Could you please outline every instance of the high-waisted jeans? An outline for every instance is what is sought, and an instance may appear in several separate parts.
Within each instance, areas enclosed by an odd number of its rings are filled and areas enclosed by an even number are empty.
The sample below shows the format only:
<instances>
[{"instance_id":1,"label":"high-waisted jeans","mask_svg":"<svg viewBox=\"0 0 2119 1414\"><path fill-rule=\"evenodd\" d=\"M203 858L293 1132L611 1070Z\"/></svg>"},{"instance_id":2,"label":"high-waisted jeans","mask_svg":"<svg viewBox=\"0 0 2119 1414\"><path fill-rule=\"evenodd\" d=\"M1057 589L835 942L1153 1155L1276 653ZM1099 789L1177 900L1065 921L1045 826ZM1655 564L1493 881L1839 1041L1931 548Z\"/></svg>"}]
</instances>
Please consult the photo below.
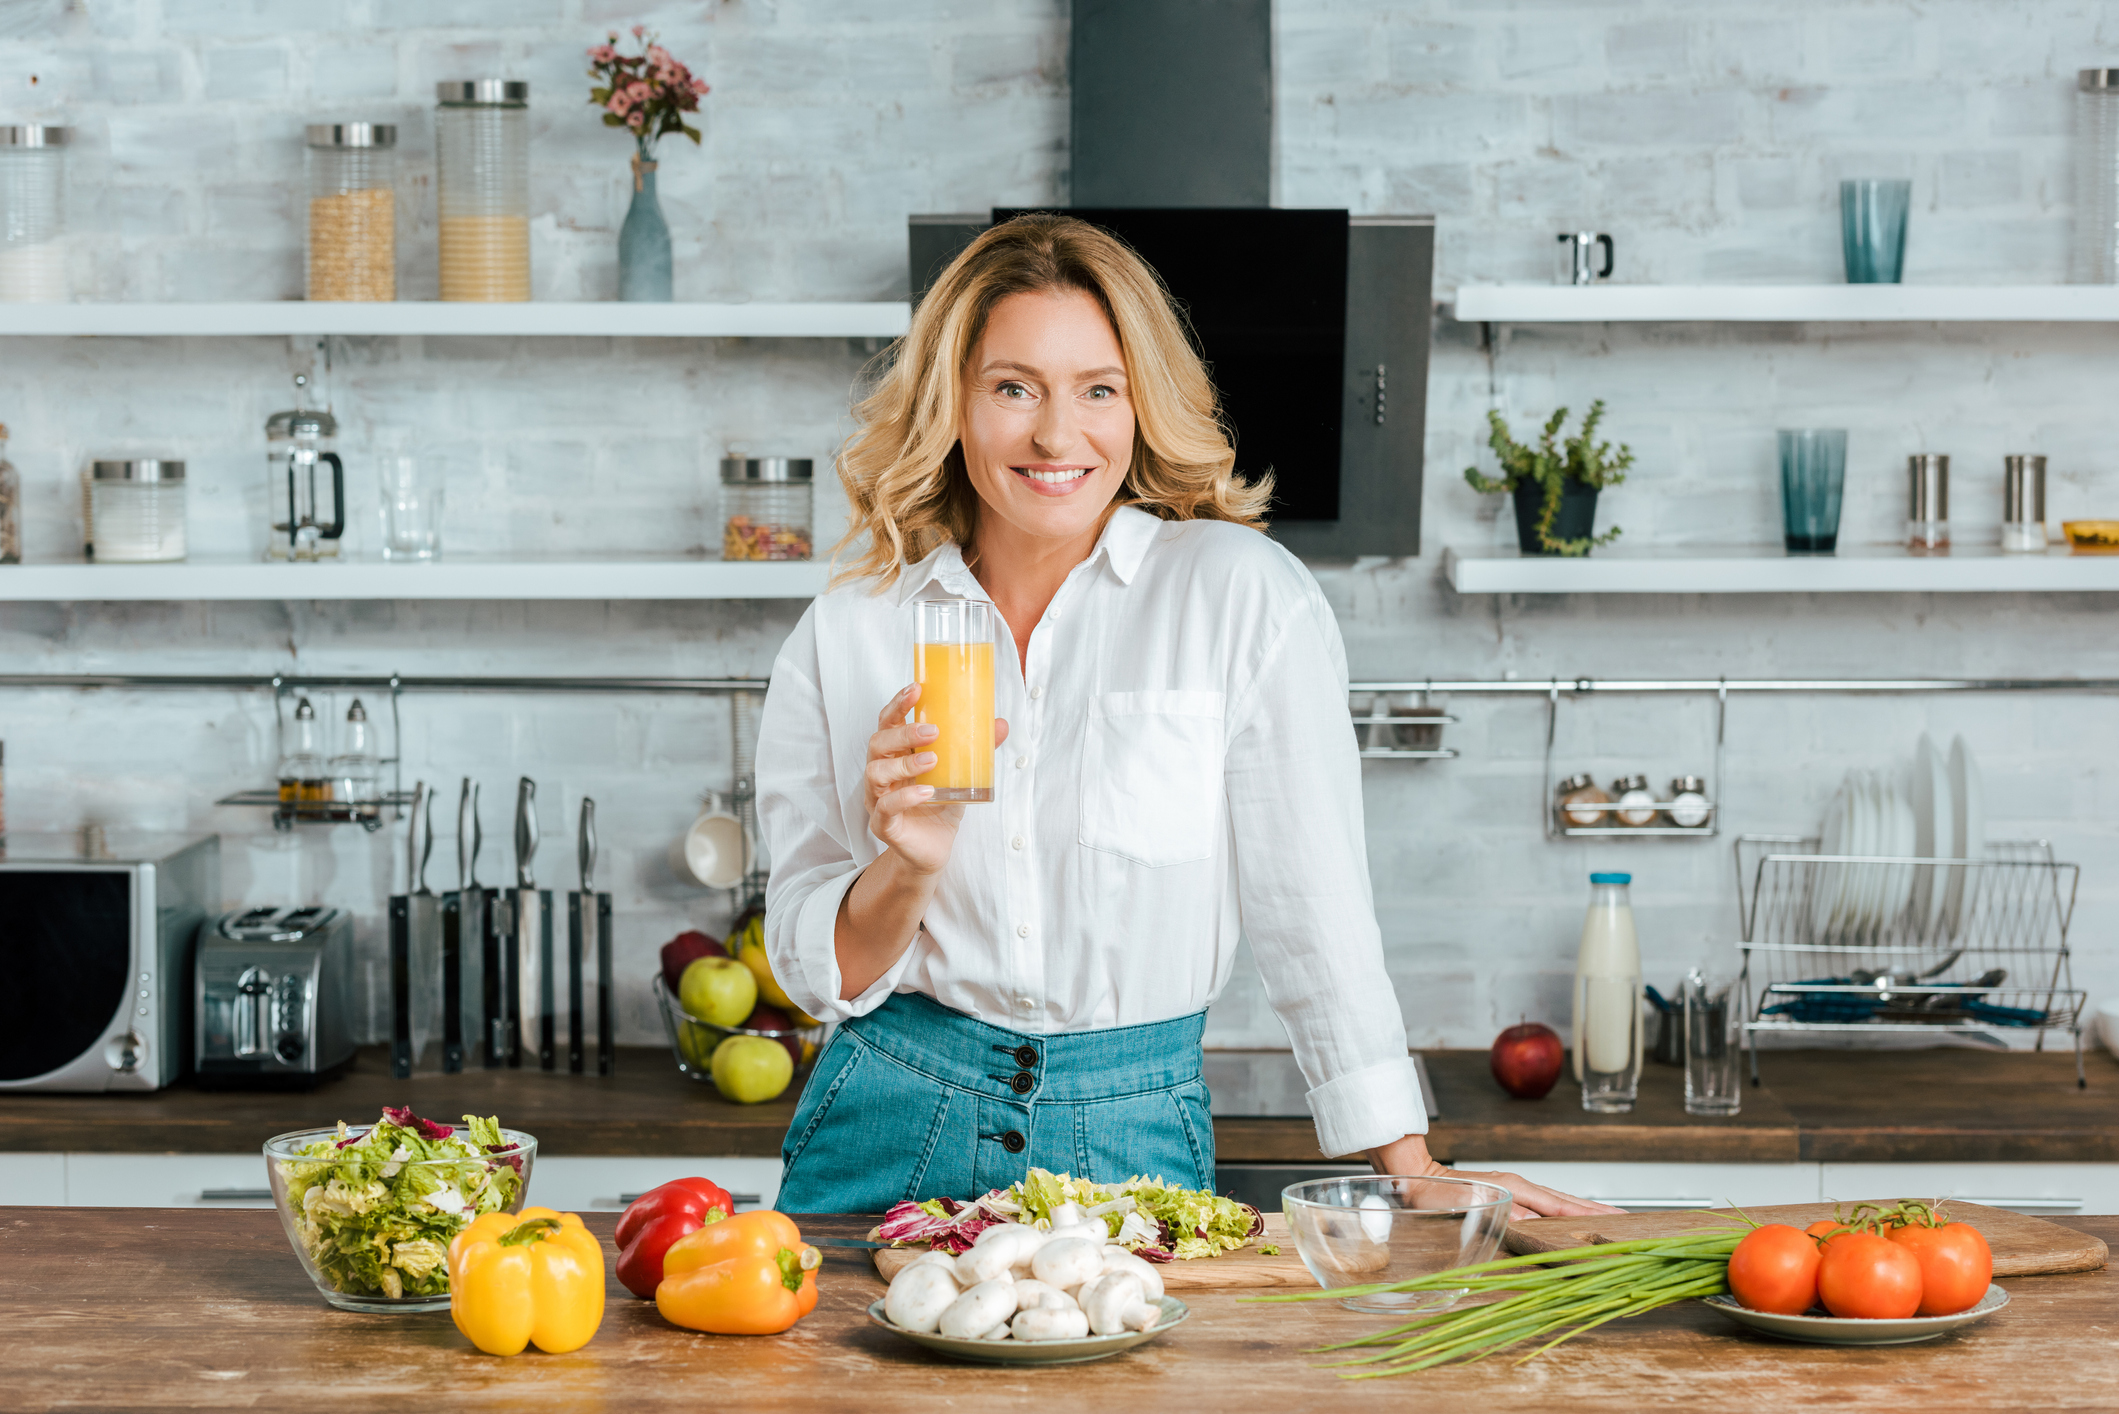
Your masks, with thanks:
<instances>
[{"instance_id":1,"label":"high-waisted jeans","mask_svg":"<svg viewBox=\"0 0 2119 1414\"><path fill-rule=\"evenodd\" d=\"M1204 1012L1155 1023L1053 1035L1022 1033L986 1024L918 994L896 994L875 1011L841 1025L810 1076L783 1145L784 1172L777 1205L788 1212L880 1213L898 1201L947 1197L968 1200L1017 1181L1033 1166L1111 1184L1141 1174L1188 1188L1214 1190L1214 1155L1208 1091L1200 1075Z\"/></svg>"}]
</instances>

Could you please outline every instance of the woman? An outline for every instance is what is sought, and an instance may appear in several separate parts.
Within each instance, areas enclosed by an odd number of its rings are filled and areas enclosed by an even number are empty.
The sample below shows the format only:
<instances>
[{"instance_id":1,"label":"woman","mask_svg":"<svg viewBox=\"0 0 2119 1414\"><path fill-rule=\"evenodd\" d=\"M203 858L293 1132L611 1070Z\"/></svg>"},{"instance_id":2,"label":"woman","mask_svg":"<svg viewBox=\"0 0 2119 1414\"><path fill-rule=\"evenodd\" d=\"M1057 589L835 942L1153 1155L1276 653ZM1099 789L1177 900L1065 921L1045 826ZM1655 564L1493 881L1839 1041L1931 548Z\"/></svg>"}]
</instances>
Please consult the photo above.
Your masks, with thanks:
<instances>
[{"instance_id":1,"label":"woman","mask_svg":"<svg viewBox=\"0 0 2119 1414\"><path fill-rule=\"evenodd\" d=\"M1304 1075L1323 1153L1363 1154L1384 1173L1441 1173L1424 1146L1425 1113L1373 915L1342 643L1332 613L1307 570L1260 532L1271 483L1239 481L1208 378L1153 272L1110 234L1072 218L1039 214L989 229L956 259L924 299L839 461L863 555L803 617L774 664L757 755L763 826L773 865L764 936L772 967L800 1008L842 1024L808 1082L784 1145L783 1209L871 1213L903 1199L968 1198L1015 1181L1032 1165L1111 1182L1142 1173L1195 1189L1215 1187L1208 1093L1199 1076L1204 1009L1229 978L1240 933L1248 939ZM1015 650L996 649L995 799L974 805L936 803L914 779L933 765L936 728L912 721L913 601L949 597L991 600ZM1522 1214L1605 1211L1502 1174Z\"/></svg>"}]
</instances>

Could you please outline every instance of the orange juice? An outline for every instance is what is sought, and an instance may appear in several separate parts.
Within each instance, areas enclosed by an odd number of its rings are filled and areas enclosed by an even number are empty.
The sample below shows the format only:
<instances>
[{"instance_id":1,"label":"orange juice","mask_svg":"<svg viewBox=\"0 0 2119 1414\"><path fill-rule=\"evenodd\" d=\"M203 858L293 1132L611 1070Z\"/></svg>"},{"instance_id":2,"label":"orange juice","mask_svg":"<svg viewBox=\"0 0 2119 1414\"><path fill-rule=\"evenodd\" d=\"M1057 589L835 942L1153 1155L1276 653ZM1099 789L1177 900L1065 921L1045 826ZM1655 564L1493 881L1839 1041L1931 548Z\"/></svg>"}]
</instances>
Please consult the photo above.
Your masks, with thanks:
<instances>
[{"instance_id":1,"label":"orange juice","mask_svg":"<svg viewBox=\"0 0 2119 1414\"><path fill-rule=\"evenodd\" d=\"M994 645L990 642L922 642L916 646L915 679L922 689L914 710L914 721L938 725L941 735L925 748L937 754L937 765L917 778L918 783L934 787L937 801L989 801L993 799L994 721Z\"/></svg>"}]
</instances>

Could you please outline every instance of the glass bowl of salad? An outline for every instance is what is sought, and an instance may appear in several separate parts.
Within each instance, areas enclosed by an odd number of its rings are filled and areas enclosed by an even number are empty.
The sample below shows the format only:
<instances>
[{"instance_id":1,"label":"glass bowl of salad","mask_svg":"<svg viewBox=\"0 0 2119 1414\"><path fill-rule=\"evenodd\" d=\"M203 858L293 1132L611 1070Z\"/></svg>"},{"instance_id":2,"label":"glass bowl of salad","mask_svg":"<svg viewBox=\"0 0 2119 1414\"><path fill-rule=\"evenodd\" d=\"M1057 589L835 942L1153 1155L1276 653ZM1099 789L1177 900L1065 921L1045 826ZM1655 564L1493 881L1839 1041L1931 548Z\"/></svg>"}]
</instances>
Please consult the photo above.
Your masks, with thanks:
<instances>
[{"instance_id":1,"label":"glass bowl of salad","mask_svg":"<svg viewBox=\"0 0 2119 1414\"><path fill-rule=\"evenodd\" d=\"M1467 1289L1402 1292L1374 1290L1378 1286L1421 1278L1494 1258L1505 1236L1513 1201L1507 1189L1462 1178L1364 1175L1301 1181L1282 1190L1283 1209L1299 1258L1323 1288L1345 1291L1340 1304L1351 1310L1396 1315L1451 1306Z\"/></svg>"},{"instance_id":2,"label":"glass bowl of salad","mask_svg":"<svg viewBox=\"0 0 2119 1414\"><path fill-rule=\"evenodd\" d=\"M290 1243L324 1299L340 1309L363 1312L417 1312L447 1309L450 1300L446 1255L449 1241L477 1216L521 1210L537 1145L532 1135L499 1127L496 1119L464 1115L462 1125L439 1124L413 1115L408 1108L387 1107L373 1126L301 1130L273 1137L263 1147L272 1195Z\"/></svg>"}]
</instances>

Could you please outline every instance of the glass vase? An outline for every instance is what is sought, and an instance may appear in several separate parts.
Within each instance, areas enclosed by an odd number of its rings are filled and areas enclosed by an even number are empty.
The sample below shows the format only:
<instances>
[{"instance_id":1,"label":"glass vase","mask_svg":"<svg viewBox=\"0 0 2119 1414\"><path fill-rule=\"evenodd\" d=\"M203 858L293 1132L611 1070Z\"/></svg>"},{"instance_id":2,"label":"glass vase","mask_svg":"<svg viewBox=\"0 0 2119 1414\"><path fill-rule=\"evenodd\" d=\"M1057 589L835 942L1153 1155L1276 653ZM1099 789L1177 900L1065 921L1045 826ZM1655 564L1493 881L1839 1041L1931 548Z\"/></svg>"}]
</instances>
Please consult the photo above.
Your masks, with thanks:
<instances>
[{"instance_id":1,"label":"glass vase","mask_svg":"<svg viewBox=\"0 0 2119 1414\"><path fill-rule=\"evenodd\" d=\"M669 229L657 201L655 163L632 158L633 196L619 235L619 300L629 302L670 302L673 297L672 255Z\"/></svg>"}]
</instances>

